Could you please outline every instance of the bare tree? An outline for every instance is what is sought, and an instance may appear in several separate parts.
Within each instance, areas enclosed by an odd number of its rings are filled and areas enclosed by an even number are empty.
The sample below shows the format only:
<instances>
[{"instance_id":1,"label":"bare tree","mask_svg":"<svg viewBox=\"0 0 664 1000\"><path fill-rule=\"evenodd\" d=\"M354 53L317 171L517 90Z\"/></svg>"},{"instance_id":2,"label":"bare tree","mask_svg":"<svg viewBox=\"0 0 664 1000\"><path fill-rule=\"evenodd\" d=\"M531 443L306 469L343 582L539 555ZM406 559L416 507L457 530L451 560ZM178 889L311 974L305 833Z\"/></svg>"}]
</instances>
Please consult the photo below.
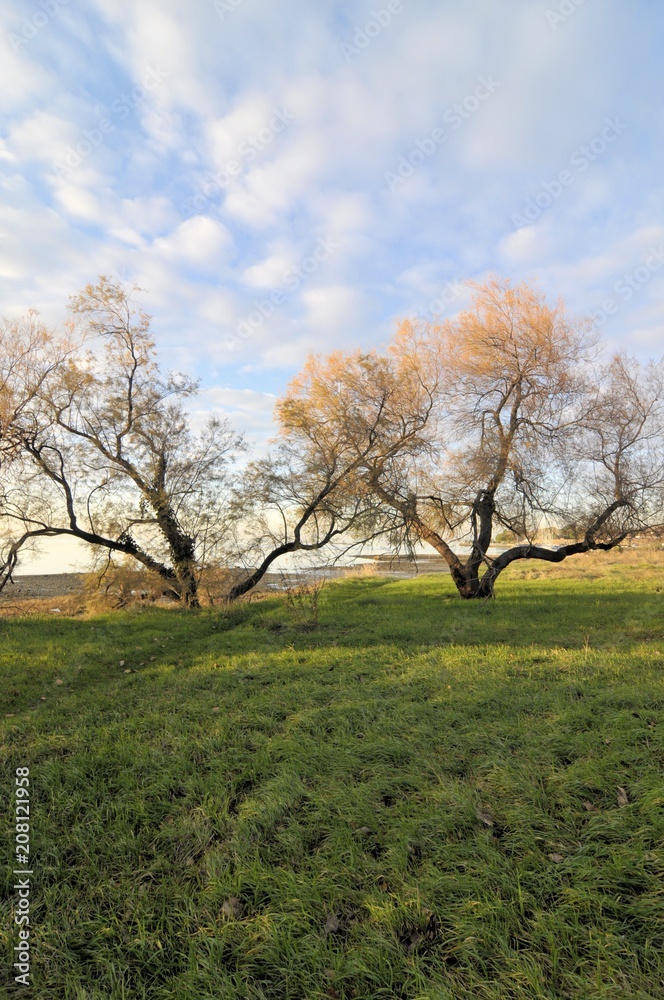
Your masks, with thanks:
<instances>
[{"instance_id":1,"label":"bare tree","mask_svg":"<svg viewBox=\"0 0 664 1000\"><path fill-rule=\"evenodd\" d=\"M12 417L12 438L17 459L13 463L2 512L7 542L0 567L0 584L10 578L22 548L32 540L57 536L71 536L109 553L129 556L160 575L168 589L188 606L197 606L198 546L217 547L229 529L223 494L228 485L229 462L242 443L226 422L212 419L198 436L192 433L183 403L197 391L197 383L181 375L163 373L158 365L148 317L134 305L131 293L103 277L71 300L70 336L78 334L77 350L59 351L58 360L43 376L26 361L29 385L35 387L26 405ZM14 341L15 352L21 348L21 339Z\"/></svg>"},{"instance_id":2,"label":"bare tree","mask_svg":"<svg viewBox=\"0 0 664 1000\"><path fill-rule=\"evenodd\" d=\"M642 366L621 356L601 364L599 343L586 324L570 322L561 304L551 308L532 287L493 280L476 288L473 309L442 325L404 323L385 356L398 372L407 373L407 384L428 389L432 403L416 438L390 454L367 453L356 472L355 496L374 497L373 521L388 526L392 541L413 548L420 542L428 543L445 559L461 597L490 597L499 573L517 559L534 558L556 562L591 549L611 549L629 536L664 522L664 369L661 363ZM281 421L294 448L308 425L321 419L320 407L314 392L299 400L308 415L300 427ZM576 525L577 539L554 548L537 542L541 529L571 523ZM526 540L494 558L488 554L494 531L499 526ZM344 358L335 357L338 399L354 394L343 378ZM414 415L407 392L401 399L403 421Z\"/></svg>"}]
</instances>

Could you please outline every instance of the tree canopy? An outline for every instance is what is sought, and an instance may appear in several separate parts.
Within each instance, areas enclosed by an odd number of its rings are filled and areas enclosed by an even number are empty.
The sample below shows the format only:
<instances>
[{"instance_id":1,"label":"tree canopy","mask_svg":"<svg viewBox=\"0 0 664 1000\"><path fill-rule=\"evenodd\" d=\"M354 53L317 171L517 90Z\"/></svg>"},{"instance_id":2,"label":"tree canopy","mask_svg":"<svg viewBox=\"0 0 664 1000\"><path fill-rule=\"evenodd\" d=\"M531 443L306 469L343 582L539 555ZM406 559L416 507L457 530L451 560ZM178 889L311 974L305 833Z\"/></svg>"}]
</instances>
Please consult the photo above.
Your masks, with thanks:
<instances>
[{"instance_id":1,"label":"tree canopy","mask_svg":"<svg viewBox=\"0 0 664 1000\"><path fill-rule=\"evenodd\" d=\"M22 381L30 388L22 406L13 403L8 438L14 445L15 459L6 478L1 512L8 538L2 563L5 581L15 567L21 547L33 539L68 535L108 552L126 555L160 575L168 587L187 604L197 604L197 567L204 548L214 548L228 529L223 512L230 462L242 443L226 421L211 419L200 434L192 434L183 402L197 390L197 383L182 376L161 372L147 316L133 304L131 293L103 277L71 300L65 351L59 342L53 362L44 368L38 351L20 355L27 372ZM32 332L17 328L13 342L16 355ZM53 344L53 339L40 332L38 344Z\"/></svg>"},{"instance_id":2,"label":"tree canopy","mask_svg":"<svg viewBox=\"0 0 664 1000\"><path fill-rule=\"evenodd\" d=\"M158 573L168 591L195 607L201 569L211 560L235 567L235 580L226 597L231 601L253 590L278 559L291 553L320 551L335 542L349 548L377 541L412 554L424 543L433 547L447 563L461 597L490 597L499 574L517 559L559 561L588 550L612 548L636 533L664 526L664 361L642 364L624 354L609 355L587 322L570 319L561 302L550 306L534 286L493 279L475 286L471 307L445 323L403 322L387 346L310 357L274 408L279 432L267 455L237 464L245 443L227 421L212 417L198 433L193 432L186 404L198 390L198 382L160 367L148 317L136 304L133 291L103 277L70 300L69 320L60 334L47 329L34 314L0 326L0 524L4 547L0 557L0 590L15 568L23 547L36 539L61 535L80 539L111 558L116 553ZM568 535L558 546L543 543L543 532ZM492 548L496 535L515 539L504 552Z\"/></svg>"},{"instance_id":3,"label":"tree canopy","mask_svg":"<svg viewBox=\"0 0 664 1000\"><path fill-rule=\"evenodd\" d=\"M499 574L516 559L535 558L558 562L580 551L612 548L631 535L664 523L664 368L661 362L643 365L621 354L608 359L587 323L570 321L561 303L551 307L533 287L494 280L474 287L473 307L443 324L404 322L387 350L372 352L372 365L385 367L402 389L396 408L403 427L417 421L418 432L394 453L367 456L359 466L347 498L371 497L373 523L389 529L392 542L413 548L419 542L429 543L445 560L462 597L489 597ZM306 440L309 429L323 424L329 431L345 425L348 408L362 409L353 372L358 355L337 353L308 364L317 371L317 386L296 377L277 413L284 433L293 443ZM572 523L576 538L554 548L537 543L538 532ZM524 541L493 557L488 553L497 527ZM431 401L422 420L421 400ZM289 415L294 406L300 418L295 423Z\"/></svg>"}]
</instances>

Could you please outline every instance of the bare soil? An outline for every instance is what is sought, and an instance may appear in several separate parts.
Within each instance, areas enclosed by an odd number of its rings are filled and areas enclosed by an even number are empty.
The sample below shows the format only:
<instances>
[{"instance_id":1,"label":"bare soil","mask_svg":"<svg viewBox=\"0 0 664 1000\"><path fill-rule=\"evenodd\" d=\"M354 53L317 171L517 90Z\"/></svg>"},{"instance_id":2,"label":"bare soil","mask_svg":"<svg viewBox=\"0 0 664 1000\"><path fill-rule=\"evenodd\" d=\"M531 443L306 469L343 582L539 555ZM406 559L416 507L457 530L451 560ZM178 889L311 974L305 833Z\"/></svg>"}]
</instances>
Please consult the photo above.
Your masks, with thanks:
<instances>
[{"instance_id":1,"label":"bare soil","mask_svg":"<svg viewBox=\"0 0 664 1000\"><path fill-rule=\"evenodd\" d=\"M51 574L16 576L13 582L8 583L0 595L0 604L4 604L40 598L51 598L81 594L85 574L67 573Z\"/></svg>"}]
</instances>

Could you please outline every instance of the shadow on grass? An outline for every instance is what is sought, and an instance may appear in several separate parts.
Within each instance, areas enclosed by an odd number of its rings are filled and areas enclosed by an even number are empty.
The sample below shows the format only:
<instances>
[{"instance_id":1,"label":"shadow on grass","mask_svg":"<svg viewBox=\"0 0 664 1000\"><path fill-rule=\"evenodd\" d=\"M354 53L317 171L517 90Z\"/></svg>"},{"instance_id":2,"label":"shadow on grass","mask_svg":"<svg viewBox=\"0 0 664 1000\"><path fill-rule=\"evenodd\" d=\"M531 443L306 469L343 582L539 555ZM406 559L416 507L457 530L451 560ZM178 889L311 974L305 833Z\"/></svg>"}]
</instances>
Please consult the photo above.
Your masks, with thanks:
<instances>
[{"instance_id":1,"label":"shadow on grass","mask_svg":"<svg viewBox=\"0 0 664 1000\"><path fill-rule=\"evenodd\" d=\"M300 650L336 645L355 648L388 644L411 649L415 647L508 645L513 647L606 648L628 650L641 643L664 638L664 595L654 589L623 589L613 581L506 581L494 600L466 601L459 598L448 578L437 575L408 580L353 580L333 585L322 600L319 627L299 628L293 626L278 599L251 607L244 623L250 627L260 648L265 648L262 630L280 637L281 644Z\"/></svg>"},{"instance_id":2,"label":"shadow on grass","mask_svg":"<svg viewBox=\"0 0 664 1000\"><path fill-rule=\"evenodd\" d=\"M506 581L495 599L469 602L459 599L448 577L430 575L408 580L362 579L335 583L323 594L318 623L296 624L280 597L198 612L179 609L144 608L83 619L31 617L0 620L3 643L22 651L64 642L81 654L126 648L146 652L146 662L191 665L202 655L218 653L273 652L289 647L300 650L339 646L354 648L389 644L406 648L455 645L480 646L505 644L513 647L608 648L628 650L641 643L664 639L664 595L654 588L622 589L613 581Z\"/></svg>"}]
</instances>

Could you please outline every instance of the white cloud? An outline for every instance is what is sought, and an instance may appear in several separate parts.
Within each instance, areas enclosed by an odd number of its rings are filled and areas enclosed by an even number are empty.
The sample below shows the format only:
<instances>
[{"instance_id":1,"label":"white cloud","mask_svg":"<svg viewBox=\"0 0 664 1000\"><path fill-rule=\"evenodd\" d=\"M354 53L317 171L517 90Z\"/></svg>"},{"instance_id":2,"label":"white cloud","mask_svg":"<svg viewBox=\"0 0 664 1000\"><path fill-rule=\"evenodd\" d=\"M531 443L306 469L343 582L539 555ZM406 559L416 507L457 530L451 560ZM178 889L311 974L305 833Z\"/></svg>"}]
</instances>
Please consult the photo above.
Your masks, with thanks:
<instances>
[{"instance_id":1,"label":"white cloud","mask_svg":"<svg viewBox=\"0 0 664 1000\"><path fill-rule=\"evenodd\" d=\"M236 429L248 435L251 440L262 443L275 432L272 416L276 399L275 394L247 389L238 389L227 387L216 387L205 390L196 399L196 408L192 413L192 425L197 428L202 427L210 413L229 418Z\"/></svg>"},{"instance_id":2,"label":"white cloud","mask_svg":"<svg viewBox=\"0 0 664 1000\"><path fill-rule=\"evenodd\" d=\"M29 45L23 36L25 11L15 4L13 8L6 4L0 15L0 108L13 114L34 95L42 93L55 83L48 68L30 59Z\"/></svg>"},{"instance_id":3,"label":"white cloud","mask_svg":"<svg viewBox=\"0 0 664 1000\"><path fill-rule=\"evenodd\" d=\"M201 15L193 5L185 9L175 0L143 0L139 4L126 0L97 0L98 6L111 24L115 24L121 31L121 43L114 46L116 56L124 62L136 83L140 83L151 68L167 76L167 85L155 89L152 95L156 104L168 108L178 104L200 113L210 114L215 103L198 70L198 51L201 41Z\"/></svg>"},{"instance_id":4,"label":"white cloud","mask_svg":"<svg viewBox=\"0 0 664 1000\"><path fill-rule=\"evenodd\" d=\"M301 367L309 353L321 353L324 349L319 337L312 333L297 336L266 346L262 355L263 366L295 372ZM258 370L261 366L254 364L246 369L249 373ZM334 347L341 346L335 342Z\"/></svg>"},{"instance_id":5,"label":"white cloud","mask_svg":"<svg viewBox=\"0 0 664 1000\"><path fill-rule=\"evenodd\" d=\"M305 311L302 323L316 332L329 336L336 343L346 341L345 331L355 326L358 316L364 312L363 293L349 286L335 285L316 288L305 288L301 296Z\"/></svg>"},{"instance_id":6,"label":"white cloud","mask_svg":"<svg viewBox=\"0 0 664 1000\"><path fill-rule=\"evenodd\" d=\"M80 136L80 131L74 123L55 114L43 111L38 111L30 116L13 124L9 129L8 144L15 158L21 160L39 160L50 163L64 155L67 145L75 142Z\"/></svg>"},{"instance_id":7,"label":"white cloud","mask_svg":"<svg viewBox=\"0 0 664 1000\"><path fill-rule=\"evenodd\" d=\"M216 290L205 290L198 302L198 314L206 323L211 324L219 330L227 328L235 324L237 313L237 304L233 295L228 291Z\"/></svg>"},{"instance_id":8,"label":"white cloud","mask_svg":"<svg viewBox=\"0 0 664 1000\"><path fill-rule=\"evenodd\" d=\"M515 264L531 266L538 264L547 253L551 246L551 239L545 222L540 224L527 226L518 229L504 238L499 245L499 252L507 261L509 265Z\"/></svg>"},{"instance_id":9,"label":"white cloud","mask_svg":"<svg viewBox=\"0 0 664 1000\"><path fill-rule=\"evenodd\" d=\"M116 225L111 224L109 230L110 235L119 242L129 244L136 247L145 247L148 240L155 237L159 234L173 230L178 224L177 215L170 201L163 197L141 197L130 199L124 199L118 206L119 218Z\"/></svg>"},{"instance_id":10,"label":"white cloud","mask_svg":"<svg viewBox=\"0 0 664 1000\"><path fill-rule=\"evenodd\" d=\"M248 286L258 288L277 288L282 285L286 274L297 262L297 255L292 247L282 246L276 248L270 256L247 268L241 273L241 281Z\"/></svg>"},{"instance_id":11,"label":"white cloud","mask_svg":"<svg viewBox=\"0 0 664 1000\"><path fill-rule=\"evenodd\" d=\"M275 110L275 104L268 94L257 92L243 95L240 103L226 115L214 118L203 124L211 162L223 167L229 160L237 160L245 156L255 160L260 154L264 147L266 150L274 139L263 143L258 140L258 132L262 129L267 128ZM250 146L249 140L256 138L256 142ZM280 133L274 131L273 135L275 139ZM241 148L246 143L246 150Z\"/></svg>"},{"instance_id":12,"label":"white cloud","mask_svg":"<svg viewBox=\"0 0 664 1000\"><path fill-rule=\"evenodd\" d=\"M178 225L171 235L156 239L153 245L156 253L166 259L200 267L203 271L214 271L219 265L221 261L226 259L233 245L232 235L220 222L204 216L196 216Z\"/></svg>"},{"instance_id":13,"label":"white cloud","mask_svg":"<svg viewBox=\"0 0 664 1000\"><path fill-rule=\"evenodd\" d=\"M318 136L311 134L290 142L285 150L268 163L262 163L250 169L245 176L229 189L224 204L224 211L236 220L262 228L273 224L282 216L293 210L298 202L305 200L317 171L324 161L323 146Z\"/></svg>"},{"instance_id":14,"label":"white cloud","mask_svg":"<svg viewBox=\"0 0 664 1000\"><path fill-rule=\"evenodd\" d=\"M59 186L57 192L57 198L62 210L67 214L83 221L96 223L106 221L108 217L98 197L91 191L77 183L64 183Z\"/></svg>"}]
</instances>

